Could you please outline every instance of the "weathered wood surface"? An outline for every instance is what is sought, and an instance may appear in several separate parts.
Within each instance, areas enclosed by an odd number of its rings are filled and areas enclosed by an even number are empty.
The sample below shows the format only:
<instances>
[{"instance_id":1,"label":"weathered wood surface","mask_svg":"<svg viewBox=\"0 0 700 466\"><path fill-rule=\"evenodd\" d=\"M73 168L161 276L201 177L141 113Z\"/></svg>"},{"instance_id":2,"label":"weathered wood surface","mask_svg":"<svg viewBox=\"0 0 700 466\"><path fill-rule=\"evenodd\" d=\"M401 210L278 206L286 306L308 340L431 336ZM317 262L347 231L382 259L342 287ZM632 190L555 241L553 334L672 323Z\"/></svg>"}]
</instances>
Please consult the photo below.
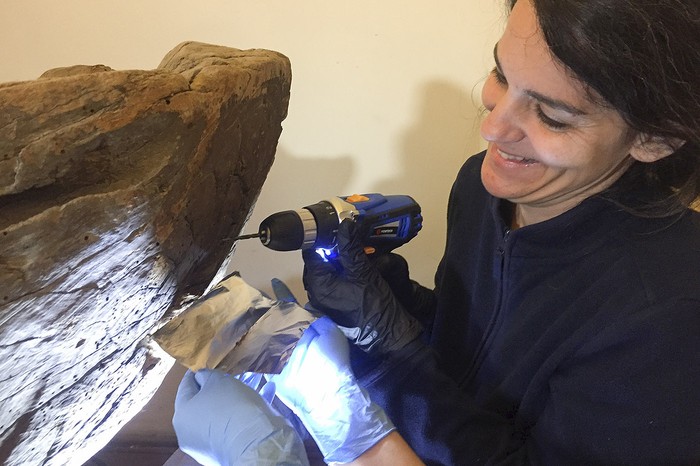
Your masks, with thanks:
<instances>
[{"instance_id":1,"label":"weathered wood surface","mask_svg":"<svg viewBox=\"0 0 700 466\"><path fill-rule=\"evenodd\" d=\"M103 66L79 66L49 71L35 81L0 84L0 465L80 465L100 448L148 401L169 368L142 342L168 311L179 307L191 296L201 295L229 253L260 190L272 162L288 104L291 73L287 58L275 52L260 50L245 51L197 43L182 43L167 55L155 71L115 71Z\"/></svg>"}]
</instances>

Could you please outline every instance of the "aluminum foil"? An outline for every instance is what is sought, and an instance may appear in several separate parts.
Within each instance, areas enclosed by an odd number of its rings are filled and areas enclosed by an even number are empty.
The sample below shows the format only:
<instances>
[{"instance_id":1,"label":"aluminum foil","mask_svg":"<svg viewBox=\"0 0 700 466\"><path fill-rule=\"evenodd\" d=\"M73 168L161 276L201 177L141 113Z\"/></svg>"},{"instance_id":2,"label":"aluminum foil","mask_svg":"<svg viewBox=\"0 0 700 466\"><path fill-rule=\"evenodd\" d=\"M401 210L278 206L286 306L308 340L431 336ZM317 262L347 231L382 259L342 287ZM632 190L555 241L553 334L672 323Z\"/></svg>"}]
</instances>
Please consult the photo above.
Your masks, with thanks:
<instances>
[{"instance_id":1,"label":"aluminum foil","mask_svg":"<svg viewBox=\"0 0 700 466\"><path fill-rule=\"evenodd\" d=\"M236 273L225 278L209 292L153 334L153 338L159 346L181 364L194 371L205 368L221 370L235 375L247 372L270 373L280 373L302 334L317 317L296 303L273 300L249 285Z\"/></svg>"}]
</instances>

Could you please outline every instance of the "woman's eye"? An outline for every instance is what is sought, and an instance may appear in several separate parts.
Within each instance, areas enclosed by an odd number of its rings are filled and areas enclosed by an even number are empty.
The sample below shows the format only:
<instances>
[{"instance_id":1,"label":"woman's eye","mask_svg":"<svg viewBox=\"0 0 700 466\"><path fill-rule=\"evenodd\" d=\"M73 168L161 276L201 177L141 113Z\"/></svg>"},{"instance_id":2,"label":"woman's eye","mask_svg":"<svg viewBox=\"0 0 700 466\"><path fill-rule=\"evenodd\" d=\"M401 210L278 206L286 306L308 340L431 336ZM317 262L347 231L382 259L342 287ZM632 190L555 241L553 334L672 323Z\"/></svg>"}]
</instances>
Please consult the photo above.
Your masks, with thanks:
<instances>
[{"instance_id":1,"label":"woman's eye","mask_svg":"<svg viewBox=\"0 0 700 466\"><path fill-rule=\"evenodd\" d=\"M491 73L497 82L502 85L507 85L507 81L505 77L500 71L497 67L494 67Z\"/></svg>"},{"instance_id":2,"label":"woman's eye","mask_svg":"<svg viewBox=\"0 0 700 466\"><path fill-rule=\"evenodd\" d=\"M538 104L536 108L537 115L541 122L552 129L559 130L565 129L570 126L566 123L560 122L546 115L542 109Z\"/></svg>"}]
</instances>

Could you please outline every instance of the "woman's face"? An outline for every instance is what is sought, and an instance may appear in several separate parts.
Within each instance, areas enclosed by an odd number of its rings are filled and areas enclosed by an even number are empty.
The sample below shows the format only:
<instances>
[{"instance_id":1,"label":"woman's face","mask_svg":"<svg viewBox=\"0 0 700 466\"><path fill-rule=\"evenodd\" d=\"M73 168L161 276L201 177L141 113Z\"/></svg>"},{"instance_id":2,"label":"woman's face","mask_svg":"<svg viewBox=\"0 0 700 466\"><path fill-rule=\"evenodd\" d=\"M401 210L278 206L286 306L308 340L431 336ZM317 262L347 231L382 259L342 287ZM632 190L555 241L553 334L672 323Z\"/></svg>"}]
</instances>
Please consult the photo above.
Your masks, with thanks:
<instances>
[{"instance_id":1,"label":"woman's face","mask_svg":"<svg viewBox=\"0 0 700 466\"><path fill-rule=\"evenodd\" d=\"M521 226L547 220L572 208L586 198L605 189L621 176L631 163L630 149L634 142L634 135L616 111L591 102L582 86L552 57L541 33L530 0L519 0L509 18L505 32L495 48L496 66L484 85L482 97L484 105L490 112L481 125L481 134L489 143L481 174L482 180L487 190L493 195L516 203L516 222Z\"/></svg>"}]
</instances>

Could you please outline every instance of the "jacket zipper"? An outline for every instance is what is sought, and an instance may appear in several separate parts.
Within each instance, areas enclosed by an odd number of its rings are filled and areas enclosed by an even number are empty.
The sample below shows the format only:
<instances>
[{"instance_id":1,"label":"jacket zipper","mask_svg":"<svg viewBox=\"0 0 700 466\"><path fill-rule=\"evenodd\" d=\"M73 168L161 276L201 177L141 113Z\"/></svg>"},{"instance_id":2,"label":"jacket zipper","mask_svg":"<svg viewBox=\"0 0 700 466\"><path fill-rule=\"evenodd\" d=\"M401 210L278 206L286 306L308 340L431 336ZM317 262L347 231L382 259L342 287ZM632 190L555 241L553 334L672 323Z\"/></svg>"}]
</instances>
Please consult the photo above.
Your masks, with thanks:
<instances>
[{"instance_id":1,"label":"jacket zipper","mask_svg":"<svg viewBox=\"0 0 700 466\"><path fill-rule=\"evenodd\" d=\"M493 314L490 320L473 358L471 366L459 383L460 386L464 386L473 380L481 366L486 353L486 349L489 345L496 329L496 325L502 312L502 303L505 292L505 279L506 257L506 252L511 231L510 229L506 229L503 235L502 241L496 252L500 257L500 285L498 291L498 296L494 307Z\"/></svg>"}]
</instances>

